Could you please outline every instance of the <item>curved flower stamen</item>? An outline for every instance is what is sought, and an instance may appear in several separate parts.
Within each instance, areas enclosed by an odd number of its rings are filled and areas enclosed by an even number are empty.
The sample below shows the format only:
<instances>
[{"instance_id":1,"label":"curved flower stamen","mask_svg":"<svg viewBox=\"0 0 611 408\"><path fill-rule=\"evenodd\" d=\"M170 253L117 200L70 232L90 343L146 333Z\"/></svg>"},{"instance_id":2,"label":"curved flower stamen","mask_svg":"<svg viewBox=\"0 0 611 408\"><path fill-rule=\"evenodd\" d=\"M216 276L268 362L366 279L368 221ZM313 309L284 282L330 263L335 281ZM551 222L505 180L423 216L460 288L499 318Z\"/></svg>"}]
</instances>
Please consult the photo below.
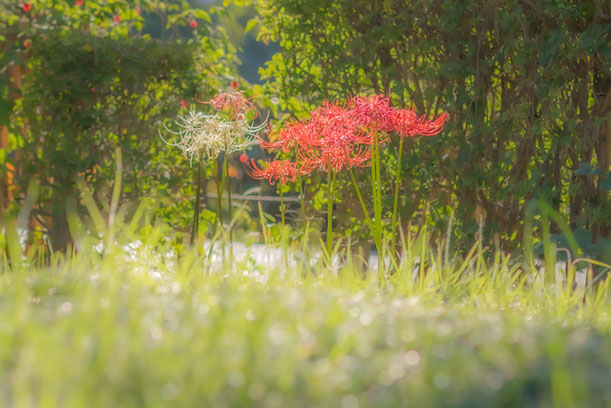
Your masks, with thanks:
<instances>
[{"instance_id":1,"label":"curved flower stamen","mask_svg":"<svg viewBox=\"0 0 611 408\"><path fill-rule=\"evenodd\" d=\"M273 185L279 180L281 184L285 184L289 181L295 181L296 177L302 173L297 169L296 164L287 160L282 160L266 161L263 168L259 168L253 159L250 159L250 163L245 162L245 167L249 176L254 179L267 179L270 184Z\"/></svg>"},{"instance_id":2,"label":"curved flower stamen","mask_svg":"<svg viewBox=\"0 0 611 408\"><path fill-rule=\"evenodd\" d=\"M187 114L179 115L176 124L179 130L173 131L164 126L169 133L179 137L177 142L171 143L162 138L164 142L170 145L179 147L190 160L202 156L206 159L214 159L222 152L229 154L236 151L243 150L257 143L256 134L265 126L250 126L243 115L239 115L233 120L226 120L217 115L206 115L192 109Z\"/></svg>"},{"instance_id":3,"label":"curved flower stamen","mask_svg":"<svg viewBox=\"0 0 611 408\"><path fill-rule=\"evenodd\" d=\"M446 121L448 120L450 114L443 112L436 120L432 121L427 121L423 115L419 121L419 134L425 136L431 136L439 134L442 131Z\"/></svg>"},{"instance_id":4,"label":"curved flower stamen","mask_svg":"<svg viewBox=\"0 0 611 408\"><path fill-rule=\"evenodd\" d=\"M267 150L281 150L286 153L288 153L293 149L302 146L308 145L307 134L307 123L296 121L291 121L278 132L273 132L270 127L269 135L271 135L268 140L260 139L260 146Z\"/></svg>"}]
</instances>

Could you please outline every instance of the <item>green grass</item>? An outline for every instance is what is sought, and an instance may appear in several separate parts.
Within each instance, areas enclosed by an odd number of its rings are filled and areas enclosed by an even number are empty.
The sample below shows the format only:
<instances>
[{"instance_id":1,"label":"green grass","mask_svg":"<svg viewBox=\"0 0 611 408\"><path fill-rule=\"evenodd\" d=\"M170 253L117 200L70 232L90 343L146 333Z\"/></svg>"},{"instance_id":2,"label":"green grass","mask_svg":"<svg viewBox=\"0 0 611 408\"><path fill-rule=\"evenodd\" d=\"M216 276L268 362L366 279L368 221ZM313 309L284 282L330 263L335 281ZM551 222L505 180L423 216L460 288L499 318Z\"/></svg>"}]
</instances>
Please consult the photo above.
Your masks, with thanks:
<instances>
[{"instance_id":1,"label":"green grass","mask_svg":"<svg viewBox=\"0 0 611 408\"><path fill-rule=\"evenodd\" d=\"M162 242L163 231L150 230L134 256L127 256L120 246L107 245L105 256L86 249L65 259L56 255L50 267L0 266L0 407L231 407L254 406L277 407L529 407L611 407L611 321L607 279L581 292L558 284L546 286L521 274L511 258L499 255L495 261L485 262L476 249L469 257L442 261L439 254L416 240L398 272L385 281L372 274L364 281L350 264L333 275L318 265L316 277L297 268L285 274L275 270L253 272L249 262L228 264L224 270L208 270L205 258L185 250L178 259L166 256L173 249ZM420 270L418 255L428 259Z\"/></svg>"}]
</instances>

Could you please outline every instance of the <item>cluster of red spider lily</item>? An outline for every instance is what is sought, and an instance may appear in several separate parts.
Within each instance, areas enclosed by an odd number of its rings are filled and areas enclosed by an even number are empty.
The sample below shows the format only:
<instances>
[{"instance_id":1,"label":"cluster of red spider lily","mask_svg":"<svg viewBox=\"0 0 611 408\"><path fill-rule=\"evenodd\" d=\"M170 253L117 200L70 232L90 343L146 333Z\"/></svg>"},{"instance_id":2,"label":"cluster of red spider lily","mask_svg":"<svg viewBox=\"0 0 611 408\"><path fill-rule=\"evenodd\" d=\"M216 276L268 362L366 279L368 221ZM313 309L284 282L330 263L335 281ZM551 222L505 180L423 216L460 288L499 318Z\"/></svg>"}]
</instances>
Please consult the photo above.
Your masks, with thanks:
<instances>
[{"instance_id":1,"label":"cluster of red spider lily","mask_svg":"<svg viewBox=\"0 0 611 408\"><path fill-rule=\"evenodd\" d=\"M435 135L441 132L448 117L447 113L443 113L436 120L430 121L423 116L419 117L413 109L399 109L392 107L388 96L376 95L369 97L354 97L348 103L341 105L335 102L327 102L311 113L310 119L303 121L292 121L277 132L270 135L270 141L261 140L261 146L267 150L281 150L286 153L295 153L297 160L295 164L286 160L269 162L262 168L257 167L253 161L245 161L249 175L256 179L268 179L272 185L277 179L284 183L288 180L293 181L296 175L305 175L318 168L337 171L356 166L367 166L371 156L371 145L387 142L392 131L404 137L420 135L425 136Z\"/></svg>"}]
</instances>

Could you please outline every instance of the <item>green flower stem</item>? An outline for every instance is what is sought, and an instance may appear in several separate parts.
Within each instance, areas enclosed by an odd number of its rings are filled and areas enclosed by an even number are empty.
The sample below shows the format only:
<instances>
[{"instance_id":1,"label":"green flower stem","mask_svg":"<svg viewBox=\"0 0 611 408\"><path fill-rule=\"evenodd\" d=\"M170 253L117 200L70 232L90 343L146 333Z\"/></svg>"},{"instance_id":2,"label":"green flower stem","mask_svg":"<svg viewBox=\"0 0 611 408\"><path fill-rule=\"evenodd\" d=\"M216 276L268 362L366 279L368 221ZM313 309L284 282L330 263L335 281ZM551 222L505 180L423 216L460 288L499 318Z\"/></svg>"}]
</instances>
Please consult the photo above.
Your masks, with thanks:
<instances>
[{"instance_id":1,"label":"green flower stem","mask_svg":"<svg viewBox=\"0 0 611 408\"><path fill-rule=\"evenodd\" d=\"M222 233L223 229L222 204L223 185L223 181L224 173L222 178L219 181L219 171L218 162L216 158L214 159L215 165L215 176L217 191L218 206L217 211L217 223L215 223L215 229L217 225L219 227ZM223 244L222 246L222 261L223 267L225 264L225 249Z\"/></svg>"},{"instance_id":2,"label":"green flower stem","mask_svg":"<svg viewBox=\"0 0 611 408\"><path fill-rule=\"evenodd\" d=\"M222 229L223 228L222 211L222 196L223 190L222 183L222 179L219 179L219 172L218 163L215 158L215 177L217 193L218 206L217 211L217 222L218 226Z\"/></svg>"},{"instance_id":3,"label":"green flower stem","mask_svg":"<svg viewBox=\"0 0 611 408\"><path fill-rule=\"evenodd\" d=\"M228 157L229 155L229 147L227 142L225 143L224 166L224 175L226 183L227 193L228 193L227 198L228 211L229 223L229 254L230 260L232 257L232 247L233 241L231 225L233 220L232 219L232 206L231 193L229 171Z\"/></svg>"},{"instance_id":4,"label":"green flower stem","mask_svg":"<svg viewBox=\"0 0 611 408\"><path fill-rule=\"evenodd\" d=\"M285 235L285 227L286 229L285 220L285 206L283 196L283 184L279 184L280 198L280 208L281 214L282 230L281 234L282 244L284 251L285 269L288 273L288 256L287 245L289 243L284 241Z\"/></svg>"},{"instance_id":5,"label":"green flower stem","mask_svg":"<svg viewBox=\"0 0 611 408\"><path fill-rule=\"evenodd\" d=\"M306 225L306 214L305 201L303 185L301 174L297 174L297 182L301 205L302 218L304 229L305 229ZM296 152L296 168L300 169L299 168L299 156ZM305 234L305 230L304 231Z\"/></svg>"},{"instance_id":6,"label":"green flower stem","mask_svg":"<svg viewBox=\"0 0 611 408\"><path fill-rule=\"evenodd\" d=\"M376 134L372 150L372 183L374 210L374 231L373 231L376 248L378 252L378 271L381 277L384 270L384 264L382 242L382 207L380 167L379 144L379 140Z\"/></svg>"},{"instance_id":7,"label":"green flower stem","mask_svg":"<svg viewBox=\"0 0 611 408\"><path fill-rule=\"evenodd\" d=\"M365 218L367 224L369 228L373 231L373 223L368 213L368 210L363 200L361 192L359 188L352 168L348 168L349 173L354 187Z\"/></svg>"},{"instance_id":8,"label":"green flower stem","mask_svg":"<svg viewBox=\"0 0 611 408\"><path fill-rule=\"evenodd\" d=\"M392 217L391 224L392 228L391 237L391 249L393 256L395 256L396 246L397 224L398 204L399 192L401 177L401 170L402 154L404 142L404 137L401 136L400 141L398 157L397 168L397 173L396 177L393 207Z\"/></svg>"},{"instance_id":9,"label":"green flower stem","mask_svg":"<svg viewBox=\"0 0 611 408\"><path fill-rule=\"evenodd\" d=\"M380 149L379 142L380 141L376 140L376 148L375 152L376 156L376 185L378 190L377 195L378 200L379 222L379 226L380 226L379 230L380 236L382 233L382 193L381 170L381 166Z\"/></svg>"},{"instance_id":10,"label":"green flower stem","mask_svg":"<svg viewBox=\"0 0 611 408\"><path fill-rule=\"evenodd\" d=\"M190 240L190 244L193 245L198 234L199 226L200 203L201 185L202 161L202 157L200 153L198 160L196 183L196 197L194 205L194 214L192 223L192 227Z\"/></svg>"},{"instance_id":11,"label":"green flower stem","mask_svg":"<svg viewBox=\"0 0 611 408\"><path fill-rule=\"evenodd\" d=\"M283 188L282 190L283 185L279 183L280 201L281 221L283 229L285 226L285 210L283 196Z\"/></svg>"},{"instance_id":12,"label":"green flower stem","mask_svg":"<svg viewBox=\"0 0 611 408\"><path fill-rule=\"evenodd\" d=\"M334 200L334 186L336 175L336 171L330 168L330 162L329 164L329 168L327 172L327 186L328 190L327 215L327 251L329 258L329 263L331 263L333 244L332 240L333 236L332 229L332 216Z\"/></svg>"},{"instance_id":13,"label":"green flower stem","mask_svg":"<svg viewBox=\"0 0 611 408\"><path fill-rule=\"evenodd\" d=\"M297 177L298 191L300 198L302 214L302 221L305 229L306 221L306 216L305 199L304 194L305 194L302 177L303 176L299 175Z\"/></svg>"},{"instance_id":14,"label":"green flower stem","mask_svg":"<svg viewBox=\"0 0 611 408\"><path fill-rule=\"evenodd\" d=\"M306 254L308 246L307 245L307 238L308 230L307 215L305 198L305 194L306 186L303 182L302 176L298 171L297 177L298 193L299 193L301 208L303 228L304 245L304 249L303 253ZM296 167L299 169L300 164L298 150L299 149L295 149L295 155ZM304 255L303 260L305 264L306 258Z\"/></svg>"}]
</instances>

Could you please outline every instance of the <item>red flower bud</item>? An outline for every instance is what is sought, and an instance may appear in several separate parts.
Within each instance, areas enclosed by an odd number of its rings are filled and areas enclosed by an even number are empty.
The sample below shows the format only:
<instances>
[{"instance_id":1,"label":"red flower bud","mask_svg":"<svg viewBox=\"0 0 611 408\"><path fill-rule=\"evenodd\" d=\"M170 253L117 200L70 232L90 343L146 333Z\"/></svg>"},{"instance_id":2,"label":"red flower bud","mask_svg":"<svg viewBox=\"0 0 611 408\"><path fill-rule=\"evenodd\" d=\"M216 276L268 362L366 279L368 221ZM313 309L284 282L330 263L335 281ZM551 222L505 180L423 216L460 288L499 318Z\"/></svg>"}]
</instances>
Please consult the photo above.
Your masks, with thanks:
<instances>
[{"instance_id":1,"label":"red flower bud","mask_svg":"<svg viewBox=\"0 0 611 408\"><path fill-rule=\"evenodd\" d=\"M83 6L84 2L83 0L76 0L75 3L78 6Z\"/></svg>"},{"instance_id":2,"label":"red flower bud","mask_svg":"<svg viewBox=\"0 0 611 408\"><path fill-rule=\"evenodd\" d=\"M29 48L31 44L31 40L25 40L23 44L25 48Z\"/></svg>"},{"instance_id":3,"label":"red flower bud","mask_svg":"<svg viewBox=\"0 0 611 408\"><path fill-rule=\"evenodd\" d=\"M239 87L239 83L236 81L232 81L231 80L230 85L233 89L237 89Z\"/></svg>"},{"instance_id":4,"label":"red flower bud","mask_svg":"<svg viewBox=\"0 0 611 408\"><path fill-rule=\"evenodd\" d=\"M191 20L189 24L192 29L195 29L198 25L197 21L195 20Z\"/></svg>"},{"instance_id":5,"label":"red flower bud","mask_svg":"<svg viewBox=\"0 0 611 408\"><path fill-rule=\"evenodd\" d=\"M181 108L186 109L188 105L186 101L184 99L180 101Z\"/></svg>"},{"instance_id":6,"label":"red flower bud","mask_svg":"<svg viewBox=\"0 0 611 408\"><path fill-rule=\"evenodd\" d=\"M121 17L119 15L115 15L114 17L114 21L118 23L119 22L121 21Z\"/></svg>"},{"instance_id":7,"label":"red flower bud","mask_svg":"<svg viewBox=\"0 0 611 408\"><path fill-rule=\"evenodd\" d=\"M32 8L31 4L27 3L24 3L22 7L22 10L25 12L29 12Z\"/></svg>"},{"instance_id":8,"label":"red flower bud","mask_svg":"<svg viewBox=\"0 0 611 408\"><path fill-rule=\"evenodd\" d=\"M243 153L239 156L239 160L243 163L247 163L248 159L248 156L244 153Z\"/></svg>"}]
</instances>

